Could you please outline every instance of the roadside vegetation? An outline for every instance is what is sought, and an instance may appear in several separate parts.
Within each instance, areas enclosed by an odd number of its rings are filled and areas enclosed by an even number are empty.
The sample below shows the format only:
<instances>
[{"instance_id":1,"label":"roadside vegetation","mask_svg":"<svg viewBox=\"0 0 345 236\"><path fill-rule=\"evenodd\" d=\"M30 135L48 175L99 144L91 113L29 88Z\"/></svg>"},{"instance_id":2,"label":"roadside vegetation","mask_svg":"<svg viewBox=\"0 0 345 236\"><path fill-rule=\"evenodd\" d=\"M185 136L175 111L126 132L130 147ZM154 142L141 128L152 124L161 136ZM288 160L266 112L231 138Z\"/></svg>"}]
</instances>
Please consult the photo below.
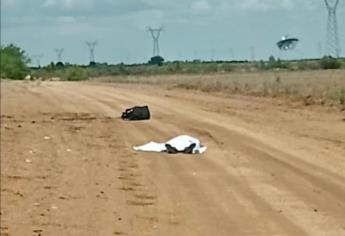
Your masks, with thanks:
<instances>
[{"instance_id":1,"label":"roadside vegetation","mask_svg":"<svg viewBox=\"0 0 345 236\"><path fill-rule=\"evenodd\" d=\"M245 73L241 72L236 72L221 74L196 75L196 74L153 76L118 76L98 77L96 81L104 82L127 83L138 83L164 86L168 89L184 89L194 91L201 91L207 93L221 93L227 96L240 95L246 95L259 97L284 98L292 102L300 102L305 106L314 105L331 106L340 108L341 110L345 110L345 70L340 69L336 70L293 71L289 71L278 69L272 71L250 72Z\"/></svg>"},{"instance_id":2,"label":"roadside vegetation","mask_svg":"<svg viewBox=\"0 0 345 236\"><path fill-rule=\"evenodd\" d=\"M93 63L89 65L75 65L60 62L41 67L28 67L29 60L24 51L12 44L1 48L1 78L14 79L23 79L29 74L31 79L72 81L93 80L106 82L155 84L161 86L165 86L170 89L179 88L215 93L220 92L231 95L238 94L267 97L284 97L294 101L302 101L306 106L315 104L335 106L345 109L345 58L337 59L326 57L321 59L309 60L283 61L272 56L266 61L251 62L247 61L184 61L164 62L157 64L150 62L143 64L137 64L127 65L122 63L115 65L110 65L106 63Z\"/></svg>"},{"instance_id":3,"label":"roadside vegetation","mask_svg":"<svg viewBox=\"0 0 345 236\"><path fill-rule=\"evenodd\" d=\"M25 51L16 46L12 44L5 46L0 46L1 78L14 79L19 80L24 79L26 75L30 73L30 70L27 65L30 61L28 57L26 55Z\"/></svg>"},{"instance_id":4,"label":"roadside vegetation","mask_svg":"<svg viewBox=\"0 0 345 236\"><path fill-rule=\"evenodd\" d=\"M285 61L271 57L266 61L251 62L247 61L201 61L197 60L193 61L180 61L166 62L160 66L149 63L128 65L121 63L116 65L112 65L105 63L96 63L91 66L64 64L52 63L47 66L38 68L31 68L31 73L35 78L39 78L44 80L54 78L62 80L82 80L104 76L144 76L165 75L182 74L180 75L191 74L196 74L200 75L209 74L218 74L242 72L243 73L274 71L278 69L284 71L310 71L317 70L340 69L345 69L345 59L339 59L327 58L311 60Z\"/></svg>"}]
</instances>

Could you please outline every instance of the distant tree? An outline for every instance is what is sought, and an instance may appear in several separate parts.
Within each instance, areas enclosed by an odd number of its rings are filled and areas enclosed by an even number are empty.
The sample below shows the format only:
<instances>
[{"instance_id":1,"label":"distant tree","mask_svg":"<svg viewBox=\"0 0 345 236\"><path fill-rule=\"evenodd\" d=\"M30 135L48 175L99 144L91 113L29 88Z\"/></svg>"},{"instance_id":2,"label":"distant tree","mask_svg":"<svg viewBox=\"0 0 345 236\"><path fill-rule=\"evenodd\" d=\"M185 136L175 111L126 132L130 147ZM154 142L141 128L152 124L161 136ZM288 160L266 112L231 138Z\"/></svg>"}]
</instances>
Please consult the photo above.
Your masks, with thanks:
<instances>
[{"instance_id":1,"label":"distant tree","mask_svg":"<svg viewBox=\"0 0 345 236\"><path fill-rule=\"evenodd\" d=\"M268 60L269 64L274 64L276 61L275 57L271 55Z\"/></svg>"},{"instance_id":2,"label":"distant tree","mask_svg":"<svg viewBox=\"0 0 345 236\"><path fill-rule=\"evenodd\" d=\"M159 56L154 56L153 58L152 56L149 62L149 64L159 65L159 66L163 65L164 59L163 57Z\"/></svg>"},{"instance_id":3,"label":"distant tree","mask_svg":"<svg viewBox=\"0 0 345 236\"><path fill-rule=\"evenodd\" d=\"M6 46L0 46L1 76L1 78L4 78L20 80L25 78L25 77L29 72L27 65L30 61L30 59L26 56L25 51L16 46L12 44L10 44Z\"/></svg>"},{"instance_id":4,"label":"distant tree","mask_svg":"<svg viewBox=\"0 0 345 236\"><path fill-rule=\"evenodd\" d=\"M64 67L64 63L59 61L59 62L56 63L56 67L60 68Z\"/></svg>"},{"instance_id":5,"label":"distant tree","mask_svg":"<svg viewBox=\"0 0 345 236\"><path fill-rule=\"evenodd\" d=\"M93 67L97 65L96 62L92 61L89 62L89 67Z\"/></svg>"},{"instance_id":6,"label":"distant tree","mask_svg":"<svg viewBox=\"0 0 345 236\"><path fill-rule=\"evenodd\" d=\"M267 68L269 69L278 68L286 68L288 67L288 63L285 63L279 58L276 59L274 56L270 56L268 60L268 64Z\"/></svg>"}]
</instances>

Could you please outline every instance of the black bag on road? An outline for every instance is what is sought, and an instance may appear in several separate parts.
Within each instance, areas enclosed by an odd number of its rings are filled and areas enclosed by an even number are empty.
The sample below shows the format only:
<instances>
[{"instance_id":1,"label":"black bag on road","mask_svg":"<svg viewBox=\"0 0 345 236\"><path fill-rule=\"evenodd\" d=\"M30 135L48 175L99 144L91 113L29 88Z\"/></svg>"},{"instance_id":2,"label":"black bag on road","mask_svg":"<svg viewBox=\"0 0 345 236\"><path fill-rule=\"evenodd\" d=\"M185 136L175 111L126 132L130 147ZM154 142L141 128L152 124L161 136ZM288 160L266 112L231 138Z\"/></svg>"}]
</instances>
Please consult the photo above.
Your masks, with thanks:
<instances>
[{"instance_id":1,"label":"black bag on road","mask_svg":"<svg viewBox=\"0 0 345 236\"><path fill-rule=\"evenodd\" d=\"M125 112L123 112L121 118L124 120L146 120L150 119L150 112L148 106L136 106L125 110Z\"/></svg>"}]
</instances>

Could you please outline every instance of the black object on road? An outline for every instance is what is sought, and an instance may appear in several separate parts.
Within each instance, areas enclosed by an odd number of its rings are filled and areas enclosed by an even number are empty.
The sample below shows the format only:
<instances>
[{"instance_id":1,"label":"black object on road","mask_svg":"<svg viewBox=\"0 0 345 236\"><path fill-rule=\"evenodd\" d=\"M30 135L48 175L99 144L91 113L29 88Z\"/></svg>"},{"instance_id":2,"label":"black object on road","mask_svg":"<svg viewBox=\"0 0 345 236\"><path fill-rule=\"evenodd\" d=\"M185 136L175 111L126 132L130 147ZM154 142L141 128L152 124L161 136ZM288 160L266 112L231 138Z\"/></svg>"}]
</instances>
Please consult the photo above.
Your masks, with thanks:
<instances>
[{"instance_id":1,"label":"black object on road","mask_svg":"<svg viewBox=\"0 0 345 236\"><path fill-rule=\"evenodd\" d=\"M126 112L123 112L121 118L124 120L149 120L150 118L150 112L148 106L134 106L136 107L129 108L124 111Z\"/></svg>"}]
</instances>

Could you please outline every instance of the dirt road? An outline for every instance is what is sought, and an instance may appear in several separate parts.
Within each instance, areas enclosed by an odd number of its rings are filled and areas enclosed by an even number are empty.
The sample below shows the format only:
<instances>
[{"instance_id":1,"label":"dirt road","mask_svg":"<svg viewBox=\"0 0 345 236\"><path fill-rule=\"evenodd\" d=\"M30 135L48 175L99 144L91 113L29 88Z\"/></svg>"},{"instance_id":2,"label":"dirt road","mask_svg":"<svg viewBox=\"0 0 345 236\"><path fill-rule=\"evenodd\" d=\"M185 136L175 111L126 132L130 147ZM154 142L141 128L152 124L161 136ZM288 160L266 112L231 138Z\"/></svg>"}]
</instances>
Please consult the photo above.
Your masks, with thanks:
<instances>
[{"instance_id":1,"label":"dirt road","mask_svg":"<svg viewBox=\"0 0 345 236\"><path fill-rule=\"evenodd\" d=\"M285 235L336 236L345 235L345 123L344 114L323 108L293 107L269 99L209 94L176 89L171 90L145 85L120 85L62 82L17 82L1 81L1 235L21 236L32 235L106 235L213 235L256 236ZM142 153L133 151L132 146L152 141L164 141L181 134L188 134L198 138L209 148L203 155L171 155L163 153ZM125 122L118 118L125 107L148 104L153 115L151 121L135 122Z\"/></svg>"}]
</instances>

